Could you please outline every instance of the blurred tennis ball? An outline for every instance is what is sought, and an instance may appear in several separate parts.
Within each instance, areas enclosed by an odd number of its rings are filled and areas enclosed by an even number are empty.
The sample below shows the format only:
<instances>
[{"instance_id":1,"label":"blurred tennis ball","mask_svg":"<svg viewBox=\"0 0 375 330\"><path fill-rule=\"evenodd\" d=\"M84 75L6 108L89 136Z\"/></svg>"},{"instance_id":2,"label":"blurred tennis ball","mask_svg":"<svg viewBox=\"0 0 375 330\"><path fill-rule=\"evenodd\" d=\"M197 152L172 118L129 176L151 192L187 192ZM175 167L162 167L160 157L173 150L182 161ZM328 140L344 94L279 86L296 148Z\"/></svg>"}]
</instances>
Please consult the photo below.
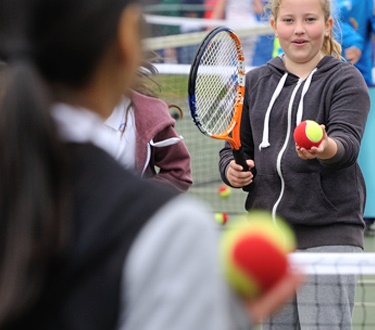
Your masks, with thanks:
<instances>
[{"instance_id":1,"label":"blurred tennis ball","mask_svg":"<svg viewBox=\"0 0 375 330\"><path fill-rule=\"evenodd\" d=\"M224 198L224 199L227 198L231 195L232 191L230 187L226 185L221 185L218 190L218 193L219 197Z\"/></svg>"},{"instance_id":2,"label":"blurred tennis ball","mask_svg":"<svg viewBox=\"0 0 375 330\"><path fill-rule=\"evenodd\" d=\"M320 125L316 122L312 120L306 120L302 122L295 128L293 136L295 141L299 147L304 148L308 150L312 148L313 146L318 147L322 140L324 135L323 130Z\"/></svg>"},{"instance_id":3,"label":"blurred tennis ball","mask_svg":"<svg viewBox=\"0 0 375 330\"><path fill-rule=\"evenodd\" d=\"M294 234L290 227L281 219L277 218L275 223L272 219L272 217L268 212L258 211L253 211L247 215L233 221L231 221L231 226L226 226L226 230L222 234L220 248L220 253L225 275L229 283L239 294L248 298L253 298L267 291L277 284L279 280L283 278L289 269L288 253L294 251L296 247L296 243Z\"/></svg>"},{"instance_id":4,"label":"blurred tennis ball","mask_svg":"<svg viewBox=\"0 0 375 330\"><path fill-rule=\"evenodd\" d=\"M226 213L215 213L215 218L216 222L222 225L226 224L228 220L228 214Z\"/></svg>"}]
</instances>

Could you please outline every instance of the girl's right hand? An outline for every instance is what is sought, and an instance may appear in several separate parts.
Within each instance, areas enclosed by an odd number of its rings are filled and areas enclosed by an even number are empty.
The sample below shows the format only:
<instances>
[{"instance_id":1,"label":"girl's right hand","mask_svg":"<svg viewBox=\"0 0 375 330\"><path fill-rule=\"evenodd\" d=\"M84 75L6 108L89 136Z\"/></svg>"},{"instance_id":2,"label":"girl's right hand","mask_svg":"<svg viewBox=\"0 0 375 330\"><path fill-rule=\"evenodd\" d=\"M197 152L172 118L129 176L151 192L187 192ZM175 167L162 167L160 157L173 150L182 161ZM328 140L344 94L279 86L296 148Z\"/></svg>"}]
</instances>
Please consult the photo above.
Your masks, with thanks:
<instances>
[{"instance_id":1,"label":"girl's right hand","mask_svg":"<svg viewBox=\"0 0 375 330\"><path fill-rule=\"evenodd\" d=\"M300 269L295 269L295 270L288 272L273 288L266 292L262 295L254 300L247 301L247 309L250 316L253 322L257 323L261 323L263 321L273 313L280 309L285 303L288 300L294 295L296 290L303 282L305 278L305 274Z\"/></svg>"},{"instance_id":2,"label":"girl's right hand","mask_svg":"<svg viewBox=\"0 0 375 330\"><path fill-rule=\"evenodd\" d=\"M246 186L253 182L253 174L249 171L243 171L243 170L242 166L238 164L233 160L232 160L229 165L226 172L226 177L229 182L231 186L239 188L242 187ZM250 168L253 168L255 165L253 160L247 160L246 162Z\"/></svg>"}]
</instances>

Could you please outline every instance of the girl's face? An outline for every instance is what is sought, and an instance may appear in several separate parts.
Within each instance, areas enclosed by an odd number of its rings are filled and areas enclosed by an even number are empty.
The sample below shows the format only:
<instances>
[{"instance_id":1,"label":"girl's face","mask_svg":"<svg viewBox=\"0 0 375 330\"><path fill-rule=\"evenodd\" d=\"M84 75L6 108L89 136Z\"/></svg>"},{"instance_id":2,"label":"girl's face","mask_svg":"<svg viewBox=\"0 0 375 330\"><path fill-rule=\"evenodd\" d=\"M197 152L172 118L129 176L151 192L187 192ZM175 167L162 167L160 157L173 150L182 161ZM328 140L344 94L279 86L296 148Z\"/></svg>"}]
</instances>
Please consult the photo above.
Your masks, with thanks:
<instances>
[{"instance_id":1,"label":"girl's face","mask_svg":"<svg viewBox=\"0 0 375 330\"><path fill-rule=\"evenodd\" d=\"M320 0L282 0L276 19L271 19L270 23L276 35L285 54L285 59L290 65L307 64L317 64L323 56L321 49L323 44L324 38L328 36L332 27L333 22L331 17L326 23Z\"/></svg>"}]
</instances>

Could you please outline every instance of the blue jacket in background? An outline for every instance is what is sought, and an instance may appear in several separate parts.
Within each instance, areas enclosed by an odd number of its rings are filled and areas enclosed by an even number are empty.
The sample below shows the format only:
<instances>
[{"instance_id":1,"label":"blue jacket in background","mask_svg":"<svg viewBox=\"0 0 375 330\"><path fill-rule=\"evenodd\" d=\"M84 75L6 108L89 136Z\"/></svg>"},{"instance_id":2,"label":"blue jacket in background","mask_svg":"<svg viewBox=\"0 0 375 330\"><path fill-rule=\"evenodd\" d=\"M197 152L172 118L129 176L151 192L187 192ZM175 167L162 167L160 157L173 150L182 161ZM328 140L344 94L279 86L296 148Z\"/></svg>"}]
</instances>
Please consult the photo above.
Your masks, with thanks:
<instances>
[{"instance_id":1,"label":"blue jacket in background","mask_svg":"<svg viewBox=\"0 0 375 330\"><path fill-rule=\"evenodd\" d=\"M358 48L362 51L362 55L359 61L354 65L359 69L368 85L373 85L372 72L373 65L372 56L372 34L375 30L374 0L335 0L335 9L339 20L339 33L341 33L342 44L343 50L354 46Z\"/></svg>"}]
</instances>

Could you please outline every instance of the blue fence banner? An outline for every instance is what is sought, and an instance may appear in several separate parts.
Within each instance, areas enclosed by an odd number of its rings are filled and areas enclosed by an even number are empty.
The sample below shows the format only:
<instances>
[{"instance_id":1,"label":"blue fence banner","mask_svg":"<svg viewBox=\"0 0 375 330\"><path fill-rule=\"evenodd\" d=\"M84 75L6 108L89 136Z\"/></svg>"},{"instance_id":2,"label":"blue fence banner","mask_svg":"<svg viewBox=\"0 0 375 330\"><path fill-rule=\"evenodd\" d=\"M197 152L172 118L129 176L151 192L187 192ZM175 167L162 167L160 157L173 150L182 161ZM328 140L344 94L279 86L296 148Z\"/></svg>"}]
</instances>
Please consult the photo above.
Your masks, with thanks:
<instances>
[{"instance_id":1,"label":"blue fence banner","mask_svg":"<svg viewBox=\"0 0 375 330\"><path fill-rule=\"evenodd\" d=\"M371 102L371 106L368 118L364 135L362 141L361 148L358 161L363 173L365 179L367 192L367 197L365 211L365 217L370 218L375 218L375 87L369 87L369 91Z\"/></svg>"}]
</instances>

